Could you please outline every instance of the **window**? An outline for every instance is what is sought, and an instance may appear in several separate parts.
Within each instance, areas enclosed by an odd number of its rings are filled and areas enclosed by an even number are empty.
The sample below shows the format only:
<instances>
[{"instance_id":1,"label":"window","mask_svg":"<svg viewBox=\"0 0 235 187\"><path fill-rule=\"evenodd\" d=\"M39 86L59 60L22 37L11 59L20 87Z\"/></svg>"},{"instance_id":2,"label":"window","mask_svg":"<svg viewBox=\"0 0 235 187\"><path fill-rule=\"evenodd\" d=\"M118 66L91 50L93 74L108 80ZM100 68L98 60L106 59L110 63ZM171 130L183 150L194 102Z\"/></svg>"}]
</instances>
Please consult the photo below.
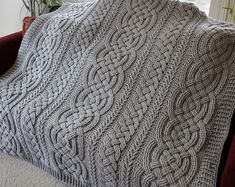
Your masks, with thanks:
<instances>
[{"instance_id":1,"label":"window","mask_svg":"<svg viewBox=\"0 0 235 187\"><path fill-rule=\"evenodd\" d=\"M235 0L180 0L180 1L193 3L197 6L203 11L210 17L220 20L225 21L235 22L235 4ZM230 14L228 10L225 9L225 7L233 8L233 13L234 15Z\"/></svg>"},{"instance_id":2,"label":"window","mask_svg":"<svg viewBox=\"0 0 235 187\"><path fill-rule=\"evenodd\" d=\"M229 7L234 9L233 12L234 14L235 10L235 0L210 0L212 1L211 4L210 9L209 16L220 20L226 21L235 22L235 18L234 20L233 17L235 15L231 15L224 7Z\"/></svg>"}]
</instances>

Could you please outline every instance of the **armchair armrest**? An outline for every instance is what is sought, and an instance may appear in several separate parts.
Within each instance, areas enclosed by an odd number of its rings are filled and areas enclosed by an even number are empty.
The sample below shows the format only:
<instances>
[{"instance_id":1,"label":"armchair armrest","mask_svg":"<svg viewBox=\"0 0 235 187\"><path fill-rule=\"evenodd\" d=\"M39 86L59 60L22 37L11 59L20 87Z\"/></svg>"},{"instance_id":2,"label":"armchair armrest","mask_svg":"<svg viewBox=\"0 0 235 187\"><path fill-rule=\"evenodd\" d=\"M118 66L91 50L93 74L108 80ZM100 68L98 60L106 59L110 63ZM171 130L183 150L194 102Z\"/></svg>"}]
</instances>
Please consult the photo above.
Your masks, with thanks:
<instances>
[{"instance_id":1,"label":"armchair armrest","mask_svg":"<svg viewBox=\"0 0 235 187\"><path fill-rule=\"evenodd\" d=\"M221 181L220 187L234 187L235 185L235 179L234 181L235 175L235 169L234 165L235 161L235 134L233 137L232 143L227 160L223 174Z\"/></svg>"},{"instance_id":2,"label":"armchair armrest","mask_svg":"<svg viewBox=\"0 0 235 187\"><path fill-rule=\"evenodd\" d=\"M17 56L18 50L20 46L22 39L22 32L16 32L18 33L13 33L13 34L2 37L0 37L0 76L3 74L11 67L15 60Z\"/></svg>"}]
</instances>

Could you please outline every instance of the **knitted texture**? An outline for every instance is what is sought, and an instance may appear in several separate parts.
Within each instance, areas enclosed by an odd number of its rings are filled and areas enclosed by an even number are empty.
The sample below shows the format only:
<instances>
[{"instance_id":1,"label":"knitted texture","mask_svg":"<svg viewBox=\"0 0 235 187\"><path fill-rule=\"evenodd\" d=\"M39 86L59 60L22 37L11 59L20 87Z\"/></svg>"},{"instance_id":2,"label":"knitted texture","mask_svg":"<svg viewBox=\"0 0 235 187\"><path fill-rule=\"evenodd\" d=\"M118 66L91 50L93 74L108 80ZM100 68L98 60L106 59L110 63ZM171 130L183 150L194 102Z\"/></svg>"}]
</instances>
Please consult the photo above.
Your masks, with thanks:
<instances>
[{"instance_id":1,"label":"knitted texture","mask_svg":"<svg viewBox=\"0 0 235 187\"><path fill-rule=\"evenodd\" d=\"M209 18L191 4L165 0L98 0L90 3L66 4L56 11L37 18L24 38L15 65L0 80L0 152L26 160L41 168L70 186L95 186L99 187L126 186L181 186L215 186L221 151L229 129L230 120L235 106L235 27L231 24L218 22Z\"/></svg>"}]
</instances>

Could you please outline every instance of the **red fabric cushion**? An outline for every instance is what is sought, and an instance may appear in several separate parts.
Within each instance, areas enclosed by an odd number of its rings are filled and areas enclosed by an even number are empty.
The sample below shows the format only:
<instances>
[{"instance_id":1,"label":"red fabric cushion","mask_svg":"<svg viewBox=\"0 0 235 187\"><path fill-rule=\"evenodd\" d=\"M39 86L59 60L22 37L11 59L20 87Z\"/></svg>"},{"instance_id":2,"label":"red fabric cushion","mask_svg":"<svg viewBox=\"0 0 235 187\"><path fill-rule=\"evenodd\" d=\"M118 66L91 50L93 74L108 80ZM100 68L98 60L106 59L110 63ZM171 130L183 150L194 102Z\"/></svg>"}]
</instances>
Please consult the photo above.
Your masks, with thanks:
<instances>
[{"instance_id":1,"label":"red fabric cushion","mask_svg":"<svg viewBox=\"0 0 235 187\"><path fill-rule=\"evenodd\" d=\"M20 46L22 38L22 32L18 32L4 37L0 37L0 75L1 75L7 70L11 67L15 60L18 52L18 50Z\"/></svg>"}]
</instances>

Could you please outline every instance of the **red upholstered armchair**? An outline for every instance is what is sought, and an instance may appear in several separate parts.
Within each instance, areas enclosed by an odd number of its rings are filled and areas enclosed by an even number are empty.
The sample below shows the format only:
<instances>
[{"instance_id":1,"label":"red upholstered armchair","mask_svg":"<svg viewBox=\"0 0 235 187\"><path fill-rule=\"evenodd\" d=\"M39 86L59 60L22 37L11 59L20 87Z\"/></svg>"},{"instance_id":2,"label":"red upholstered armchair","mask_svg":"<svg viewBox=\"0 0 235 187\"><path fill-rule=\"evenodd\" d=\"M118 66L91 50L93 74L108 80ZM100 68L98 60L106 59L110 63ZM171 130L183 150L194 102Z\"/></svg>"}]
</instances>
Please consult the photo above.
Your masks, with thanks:
<instances>
[{"instance_id":1,"label":"red upholstered armchair","mask_svg":"<svg viewBox=\"0 0 235 187\"><path fill-rule=\"evenodd\" d=\"M226 141L223 149L221 158L220 165L218 172L217 186L224 187L235 187L235 112L234 114L231 123L230 131ZM22 37L23 39L22 32L18 32L13 34L3 37L0 38L0 63L1 61L0 68L0 76L10 68L14 62L17 56L17 53L21 43Z\"/></svg>"},{"instance_id":2,"label":"red upholstered armchair","mask_svg":"<svg viewBox=\"0 0 235 187\"><path fill-rule=\"evenodd\" d=\"M5 72L11 67L15 60L17 55L18 50L20 46L21 42L23 35L22 37L22 32L18 32L4 37L0 37L0 74L1 75Z\"/></svg>"}]
</instances>

